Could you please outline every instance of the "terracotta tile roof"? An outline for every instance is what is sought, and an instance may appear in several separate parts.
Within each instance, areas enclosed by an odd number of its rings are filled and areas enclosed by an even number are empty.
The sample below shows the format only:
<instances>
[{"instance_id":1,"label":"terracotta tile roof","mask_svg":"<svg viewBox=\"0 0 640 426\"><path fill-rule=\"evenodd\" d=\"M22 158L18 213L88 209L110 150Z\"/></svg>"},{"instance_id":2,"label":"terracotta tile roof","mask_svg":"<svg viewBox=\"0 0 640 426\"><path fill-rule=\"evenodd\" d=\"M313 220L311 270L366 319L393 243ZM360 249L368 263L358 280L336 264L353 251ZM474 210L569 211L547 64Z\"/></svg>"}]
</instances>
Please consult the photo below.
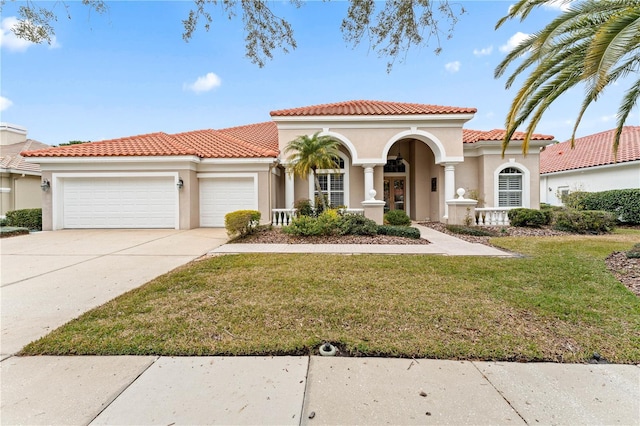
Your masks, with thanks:
<instances>
[{"instance_id":1,"label":"terracotta tile roof","mask_svg":"<svg viewBox=\"0 0 640 426\"><path fill-rule=\"evenodd\" d=\"M203 158L252 158L277 157L278 152L277 129L275 123L261 123L257 124L218 130L209 129L180 133L171 135L161 132L102 141L51 148L23 153L27 157L87 157L118 156L169 156L196 155Z\"/></svg>"},{"instance_id":2,"label":"terracotta tile roof","mask_svg":"<svg viewBox=\"0 0 640 426\"><path fill-rule=\"evenodd\" d=\"M34 140L28 139L26 141L13 144L0 146L0 168L28 172L40 172L41 170L39 164L27 163L21 153L25 151L39 150L49 148L50 146Z\"/></svg>"},{"instance_id":3,"label":"terracotta tile roof","mask_svg":"<svg viewBox=\"0 0 640 426\"><path fill-rule=\"evenodd\" d=\"M273 117L284 116L299 116L354 115L408 115L441 114L474 113L478 110L474 108L453 107L412 103L405 103L378 101L358 100L350 101L297 108L273 111L269 114Z\"/></svg>"},{"instance_id":4,"label":"terracotta tile roof","mask_svg":"<svg viewBox=\"0 0 640 426\"><path fill-rule=\"evenodd\" d=\"M541 174L612 164L616 162L612 149L615 129L575 139L574 149L571 149L571 140L548 146L540 153L540 170ZM625 126L622 131L617 154L617 162L621 163L640 160L640 126Z\"/></svg>"},{"instance_id":5,"label":"terracotta tile roof","mask_svg":"<svg viewBox=\"0 0 640 426\"><path fill-rule=\"evenodd\" d=\"M276 142L274 146L265 141L256 144L255 140L259 138L262 133L263 128L259 125L252 125L239 128L233 128L220 131L212 130L205 130L181 133L173 135L174 138L184 144L194 148L198 156L205 158L254 158L277 157L278 153L277 136L277 130L274 125Z\"/></svg>"},{"instance_id":6,"label":"terracotta tile roof","mask_svg":"<svg viewBox=\"0 0 640 426\"><path fill-rule=\"evenodd\" d=\"M187 155L195 155L196 153L194 149L180 143L170 136L162 132L147 134L102 141L57 147L22 153L26 157L91 157L95 156L99 157L106 156L164 156Z\"/></svg>"},{"instance_id":7,"label":"terracotta tile roof","mask_svg":"<svg viewBox=\"0 0 640 426\"><path fill-rule=\"evenodd\" d=\"M463 142L471 144L480 141L502 141L507 130L501 129L495 129L488 131L483 131L467 129L463 129ZM552 140L555 138L550 135L538 134L533 133L531 140ZM520 141L524 140L525 134L524 132L515 132L510 140L515 141Z\"/></svg>"}]
</instances>

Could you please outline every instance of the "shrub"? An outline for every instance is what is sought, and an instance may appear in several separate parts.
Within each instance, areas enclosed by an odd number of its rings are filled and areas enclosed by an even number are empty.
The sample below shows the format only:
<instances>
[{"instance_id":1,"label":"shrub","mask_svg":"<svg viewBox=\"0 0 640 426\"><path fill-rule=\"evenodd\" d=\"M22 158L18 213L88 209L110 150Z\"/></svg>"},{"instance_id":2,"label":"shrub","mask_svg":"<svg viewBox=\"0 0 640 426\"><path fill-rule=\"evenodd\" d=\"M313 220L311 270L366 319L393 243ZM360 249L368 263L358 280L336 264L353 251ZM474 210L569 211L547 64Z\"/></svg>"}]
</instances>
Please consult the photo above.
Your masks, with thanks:
<instances>
[{"instance_id":1,"label":"shrub","mask_svg":"<svg viewBox=\"0 0 640 426\"><path fill-rule=\"evenodd\" d=\"M584 234L588 233L593 234L608 233L612 231L615 227L616 222L615 217L612 213L603 211L582 211L569 209L564 211L558 212L555 216L555 222L553 227L557 230L575 233Z\"/></svg>"},{"instance_id":2,"label":"shrub","mask_svg":"<svg viewBox=\"0 0 640 426\"><path fill-rule=\"evenodd\" d=\"M620 222L631 224L640 224L640 188L635 189L629 189L613 190L589 193L584 193L581 203L584 210L598 210L612 212Z\"/></svg>"},{"instance_id":3,"label":"shrub","mask_svg":"<svg viewBox=\"0 0 640 426\"><path fill-rule=\"evenodd\" d=\"M508 211L508 215L511 225L517 227L531 227L538 228L549 223L551 216L546 214L539 210L524 208L517 208Z\"/></svg>"},{"instance_id":4,"label":"shrub","mask_svg":"<svg viewBox=\"0 0 640 426\"><path fill-rule=\"evenodd\" d=\"M42 209L26 209L11 211L6 212L6 226L26 228L30 230L42 230Z\"/></svg>"},{"instance_id":5,"label":"shrub","mask_svg":"<svg viewBox=\"0 0 640 426\"><path fill-rule=\"evenodd\" d=\"M1 226L0 229L0 238L3 238L15 236L27 234L29 234L29 229L25 228L17 227Z\"/></svg>"},{"instance_id":6,"label":"shrub","mask_svg":"<svg viewBox=\"0 0 640 426\"><path fill-rule=\"evenodd\" d=\"M295 202L293 207L297 209L297 211L298 215L303 216L313 216L314 214L314 210L309 199L302 199Z\"/></svg>"},{"instance_id":7,"label":"shrub","mask_svg":"<svg viewBox=\"0 0 640 426\"><path fill-rule=\"evenodd\" d=\"M7 221L6 217L4 218L0 218L0 226L7 226Z\"/></svg>"},{"instance_id":8,"label":"shrub","mask_svg":"<svg viewBox=\"0 0 640 426\"><path fill-rule=\"evenodd\" d=\"M453 233L466 235L477 236L496 236L499 235L495 232L487 229L483 229L478 227L472 227L457 225L446 225L445 228L449 231Z\"/></svg>"},{"instance_id":9,"label":"shrub","mask_svg":"<svg viewBox=\"0 0 640 426\"><path fill-rule=\"evenodd\" d=\"M384 223L389 225L396 226L411 226L411 220L408 216L405 211L401 210L392 210L384 214Z\"/></svg>"},{"instance_id":10,"label":"shrub","mask_svg":"<svg viewBox=\"0 0 640 426\"><path fill-rule=\"evenodd\" d=\"M307 216L299 216L293 219L290 225L284 228L283 227L283 232L292 235L309 237L310 236L316 236L331 235L336 233L339 219L337 211L330 209L323 212L317 217Z\"/></svg>"},{"instance_id":11,"label":"shrub","mask_svg":"<svg viewBox=\"0 0 640 426\"><path fill-rule=\"evenodd\" d=\"M640 243L636 243L632 248L632 249L626 252L626 257L629 258L640 258Z\"/></svg>"},{"instance_id":12,"label":"shrub","mask_svg":"<svg viewBox=\"0 0 640 426\"><path fill-rule=\"evenodd\" d=\"M362 215L354 214L349 214L347 213L340 217L337 225L338 233L341 235L376 235L378 232L378 225L372 220L367 218Z\"/></svg>"},{"instance_id":13,"label":"shrub","mask_svg":"<svg viewBox=\"0 0 640 426\"><path fill-rule=\"evenodd\" d=\"M378 235L385 235L403 237L415 239L420 239L420 232L417 228L406 226L383 225L379 225L377 231Z\"/></svg>"},{"instance_id":14,"label":"shrub","mask_svg":"<svg viewBox=\"0 0 640 426\"><path fill-rule=\"evenodd\" d=\"M585 210L583 200L588 193L583 191L575 191L563 196L561 200L566 207L570 209Z\"/></svg>"},{"instance_id":15,"label":"shrub","mask_svg":"<svg viewBox=\"0 0 640 426\"><path fill-rule=\"evenodd\" d=\"M233 236L237 235L244 236L252 233L258 225L261 217L261 212L254 210L239 210L237 211L231 212L225 215L225 225L228 235Z\"/></svg>"}]
</instances>

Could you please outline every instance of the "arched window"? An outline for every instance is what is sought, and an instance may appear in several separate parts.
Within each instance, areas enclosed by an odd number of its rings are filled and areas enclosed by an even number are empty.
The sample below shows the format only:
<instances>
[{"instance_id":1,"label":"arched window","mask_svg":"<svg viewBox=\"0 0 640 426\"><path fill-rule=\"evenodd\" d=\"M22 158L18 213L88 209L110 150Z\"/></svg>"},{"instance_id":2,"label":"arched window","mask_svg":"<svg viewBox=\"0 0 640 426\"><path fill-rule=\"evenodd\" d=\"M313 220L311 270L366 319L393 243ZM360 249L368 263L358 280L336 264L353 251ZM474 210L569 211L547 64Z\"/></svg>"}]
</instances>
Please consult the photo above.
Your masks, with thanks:
<instances>
[{"instance_id":1,"label":"arched window","mask_svg":"<svg viewBox=\"0 0 640 426\"><path fill-rule=\"evenodd\" d=\"M514 167L508 167L500 171L498 179L498 207L519 207L523 206L523 172Z\"/></svg>"},{"instance_id":2,"label":"arched window","mask_svg":"<svg viewBox=\"0 0 640 426\"><path fill-rule=\"evenodd\" d=\"M318 170L317 173L322 193L326 195L331 207L335 208L340 206L344 206L348 207L348 188L349 182L348 175L348 159L343 153L339 153L340 157L337 166L335 170ZM309 189L310 199L314 202L319 195L316 190L313 178L310 175L309 184Z\"/></svg>"}]
</instances>

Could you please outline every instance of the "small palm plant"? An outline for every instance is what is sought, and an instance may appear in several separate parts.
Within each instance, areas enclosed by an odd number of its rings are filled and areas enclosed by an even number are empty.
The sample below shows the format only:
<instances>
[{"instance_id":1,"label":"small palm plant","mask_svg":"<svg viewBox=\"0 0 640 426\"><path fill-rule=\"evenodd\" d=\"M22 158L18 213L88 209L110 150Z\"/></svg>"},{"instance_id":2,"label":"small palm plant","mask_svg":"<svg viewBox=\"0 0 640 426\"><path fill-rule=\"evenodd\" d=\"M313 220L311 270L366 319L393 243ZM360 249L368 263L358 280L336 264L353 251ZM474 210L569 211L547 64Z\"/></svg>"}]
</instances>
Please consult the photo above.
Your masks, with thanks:
<instances>
[{"instance_id":1,"label":"small palm plant","mask_svg":"<svg viewBox=\"0 0 640 426\"><path fill-rule=\"evenodd\" d=\"M291 173L302 178L307 178L312 172L316 190L323 207L323 211L327 211L327 206L325 198L322 193L322 191L317 173L318 170L334 170L338 168L339 154L339 146L340 142L328 136L319 136L319 131L311 136L305 135L300 136L288 143L284 151L288 155L287 160L291 165Z\"/></svg>"}]
</instances>

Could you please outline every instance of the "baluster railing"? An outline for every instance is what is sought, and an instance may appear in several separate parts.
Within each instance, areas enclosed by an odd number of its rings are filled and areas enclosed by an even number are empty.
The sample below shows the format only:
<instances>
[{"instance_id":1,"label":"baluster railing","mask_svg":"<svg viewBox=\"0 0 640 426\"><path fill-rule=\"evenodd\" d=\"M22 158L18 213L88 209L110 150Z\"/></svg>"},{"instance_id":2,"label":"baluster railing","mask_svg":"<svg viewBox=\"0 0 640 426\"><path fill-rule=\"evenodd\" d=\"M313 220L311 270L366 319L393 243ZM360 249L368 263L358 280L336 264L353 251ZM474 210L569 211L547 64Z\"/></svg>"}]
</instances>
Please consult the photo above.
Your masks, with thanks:
<instances>
[{"instance_id":1,"label":"baluster railing","mask_svg":"<svg viewBox=\"0 0 640 426\"><path fill-rule=\"evenodd\" d=\"M290 209L272 209L272 225L280 227L284 226L288 226L291 222L293 218L297 217L297 209L294 208Z\"/></svg>"},{"instance_id":2,"label":"baluster railing","mask_svg":"<svg viewBox=\"0 0 640 426\"><path fill-rule=\"evenodd\" d=\"M475 208L476 215L476 219L475 224L478 226L509 226L510 224L508 216L508 211L513 208L507 207L494 207L490 208Z\"/></svg>"}]
</instances>

